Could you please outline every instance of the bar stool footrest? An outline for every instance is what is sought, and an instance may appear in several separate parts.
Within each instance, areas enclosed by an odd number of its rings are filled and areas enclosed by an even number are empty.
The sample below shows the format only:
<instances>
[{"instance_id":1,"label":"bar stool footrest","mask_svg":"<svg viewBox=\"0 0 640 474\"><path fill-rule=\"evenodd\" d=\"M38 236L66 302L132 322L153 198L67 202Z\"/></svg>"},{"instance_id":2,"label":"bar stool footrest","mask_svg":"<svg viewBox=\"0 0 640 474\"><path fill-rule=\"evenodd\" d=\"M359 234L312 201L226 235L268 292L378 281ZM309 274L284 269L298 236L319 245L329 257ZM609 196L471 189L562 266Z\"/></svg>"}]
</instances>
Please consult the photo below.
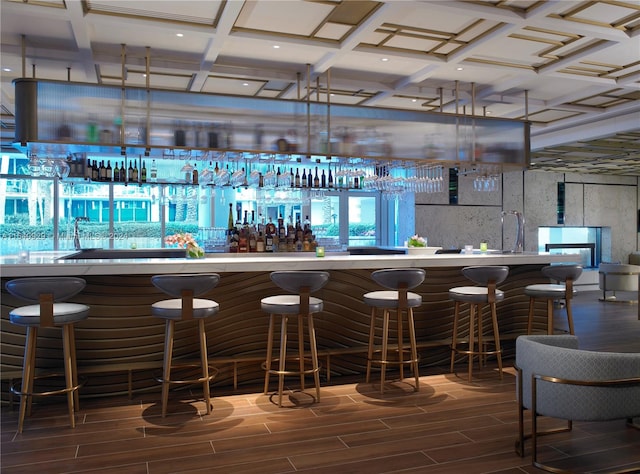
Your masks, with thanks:
<instances>
[{"instance_id":1,"label":"bar stool footrest","mask_svg":"<svg viewBox=\"0 0 640 474\"><path fill-rule=\"evenodd\" d=\"M219 369L211 365L208 365L209 371L209 376L205 378L206 377L201 377L194 379L185 379L177 380L179 379L163 380L161 372L159 375L155 375L154 378L157 382L161 383L178 384L182 385L195 384L207 382L211 382L219 373ZM182 369L193 368L201 369L201 365L196 363L190 364L186 364L171 365L171 372L182 370Z\"/></svg>"},{"instance_id":2,"label":"bar stool footrest","mask_svg":"<svg viewBox=\"0 0 640 474\"><path fill-rule=\"evenodd\" d=\"M86 377L79 379L78 384L69 388L65 387L64 388L41 392L22 392L20 388L23 379L18 379L12 382L9 388L11 393L18 396L44 397L46 396L63 395L70 392L74 392L83 386L87 381ZM65 378L64 374L53 373L53 374L40 375L34 377L34 385L37 380L57 378Z\"/></svg>"},{"instance_id":3,"label":"bar stool footrest","mask_svg":"<svg viewBox=\"0 0 640 474\"><path fill-rule=\"evenodd\" d=\"M322 363L318 362L318 366L315 370L313 367L313 361L311 358L304 358L304 365L312 365L312 368L303 371L295 370L287 370L281 371L277 369L267 368L266 365L266 361L261 364L262 370L266 371L270 374L277 375L281 374L294 376L297 375L308 375L313 374L320 371L322 367ZM280 359L273 358L271 361L272 366L279 363ZM290 362L297 361L299 364L300 358L287 358L286 360Z\"/></svg>"},{"instance_id":4,"label":"bar stool footrest","mask_svg":"<svg viewBox=\"0 0 640 474\"><path fill-rule=\"evenodd\" d=\"M419 363L420 357L415 358L417 359L405 359L393 360L377 359L371 358L373 359L366 359L372 364L383 365L409 365L415 363ZM410 353L410 349L404 349L401 353ZM375 350L374 353L382 353L382 350ZM396 350L394 351L397 353L400 351Z\"/></svg>"},{"instance_id":5,"label":"bar stool footrest","mask_svg":"<svg viewBox=\"0 0 640 474\"><path fill-rule=\"evenodd\" d=\"M471 355L493 355L502 354L503 350L502 349L498 350L473 350L475 351L461 349L456 347L457 348L450 347L450 350L458 354Z\"/></svg>"}]
</instances>

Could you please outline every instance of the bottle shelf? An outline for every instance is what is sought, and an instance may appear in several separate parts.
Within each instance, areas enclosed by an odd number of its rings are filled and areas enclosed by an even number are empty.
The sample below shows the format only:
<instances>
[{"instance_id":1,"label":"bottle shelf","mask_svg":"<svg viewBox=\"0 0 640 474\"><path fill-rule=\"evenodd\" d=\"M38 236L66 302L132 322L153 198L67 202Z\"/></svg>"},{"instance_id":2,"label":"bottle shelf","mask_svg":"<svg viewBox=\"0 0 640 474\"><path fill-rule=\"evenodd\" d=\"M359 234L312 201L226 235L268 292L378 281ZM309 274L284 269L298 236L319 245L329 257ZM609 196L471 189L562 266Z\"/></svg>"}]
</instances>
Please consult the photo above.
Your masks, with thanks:
<instances>
[{"instance_id":1,"label":"bottle shelf","mask_svg":"<svg viewBox=\"0 0 640 474\"><path fill-rule=\"evenodd\" d=\"M354 157L371 161L409 160L446 166L469 163L492 164L521 169L529 164L528 122L475 116L332 104L318 102L221 95L21 78L14 82L22 107L16 110L16 142L22 147L43 144L55 147L79 148L78 152L130 155L137 154L156 159L172 156L179 160L188 154L233 155L267 157L274 155L285 157L288 163L311 158L336 161L347 166Z\"/></svg>"}]
</instances>

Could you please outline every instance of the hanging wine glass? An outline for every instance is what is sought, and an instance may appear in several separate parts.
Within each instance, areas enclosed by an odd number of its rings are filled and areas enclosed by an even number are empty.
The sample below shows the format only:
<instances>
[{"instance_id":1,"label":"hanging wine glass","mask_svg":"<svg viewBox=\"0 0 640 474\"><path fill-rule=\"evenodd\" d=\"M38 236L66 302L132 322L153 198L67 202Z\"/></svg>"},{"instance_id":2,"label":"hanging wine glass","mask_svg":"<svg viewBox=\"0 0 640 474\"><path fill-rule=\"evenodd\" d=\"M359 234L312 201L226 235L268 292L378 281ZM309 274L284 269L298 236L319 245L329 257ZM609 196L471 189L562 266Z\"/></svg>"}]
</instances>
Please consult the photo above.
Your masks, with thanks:
<instances>
[{"instance_id":1,"label":"hanging wine glass","mask_svg":"<svg viewBox=\"0 0 640 474\"><path fill-rule=\"evenodd\" d=\"M248 182L249 187L253 188L257 188L259 186L260 178L260 173L257 169L253 169L250 173L249 175Z\"/></svg>"},{"instance_id":2,"label":"hanging wine glass","mask_svg":"<svg viewBox=\"0 0 640 474\"><path fill-rule=\"evenodd\" d=\"M28 169L31 176L36 177L40 176L41 174L41 166L39 158L34 154L33 153L30 157L28 165Z\"/></svg>"},{"instance_id":3,"label":"hanging wine glass","mask_svg":"<svg viewBox=\"0 0 640 474\"><path fill-rule=\"evenodd\" d=\"M70 167L66 160L63 158L61 158L56 160L55 168L55 172L57 176L61 179L64 179L68 177L70 173Z\"/></svg>"},{"instance_id":4,"label":"hanging wine glass","mask_svg":"<svg viewBox=\"0 0 640 474\"><path fill-rule=\"evenodd\" d=\"M47 177L54 177L55 175L55 166L54 161L50 158L46 158L48 159L41 160L41 175Z\"/></svg>"},{"instance_id":5,"label":"hanging wine glass","mask_svg":"<svg viewBox=\"0 0 640 474\"><path fill-rule=\"evenodd\" d=\"M214 184L219 187L224 186L229 183L230 176L228 170L225 168L220 168L214 177Z\"/></svg>"},{"instance_id":6,"label":"hanging wine glass","mask_svg":"<svg viewBox=\"0 0 640 474\"><path fill-rule=\"evenodd\" d=\"M245 173L244 168L240 169L236 169L231 176L230 180L230 184L234 187L238 187L244 184L245 178Z\"/></svg>"}]
</instances>

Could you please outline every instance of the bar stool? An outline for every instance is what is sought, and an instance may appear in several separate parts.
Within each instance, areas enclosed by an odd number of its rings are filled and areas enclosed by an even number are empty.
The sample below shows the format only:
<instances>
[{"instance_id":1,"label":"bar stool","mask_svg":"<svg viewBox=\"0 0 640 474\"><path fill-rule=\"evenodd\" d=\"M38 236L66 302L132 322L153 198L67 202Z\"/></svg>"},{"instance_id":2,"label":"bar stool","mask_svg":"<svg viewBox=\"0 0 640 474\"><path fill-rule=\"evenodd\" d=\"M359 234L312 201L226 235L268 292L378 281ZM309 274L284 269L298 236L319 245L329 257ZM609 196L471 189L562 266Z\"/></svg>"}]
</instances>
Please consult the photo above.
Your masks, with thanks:
<instances>
[{"instance_id":1,"label":"bar stool","mask_svg":"<svg viewBox=\"0 0 640 474\"><path fill-rule=\"evenodd\" d=\"M419 383L418 360L413 313L413 309L422 305L422 295L408 291L418 286L424 281L426 273L424 269L412 268L400 268L398 269L386 269L374 271L371 276L374 281L389 290L369 292L364 295L364 302L372 307L371 316L367 361L366 382L369 383L372 363L381 364L381 393L384 393L386 366L390 364L398 364L400 369L400 380L404 379L404 364L411 365L415 381L415 391L419 391ZM397 320L398 360L393 362L389 358L388 345L389 331L389 316L391 311L395 311ZM382 346L380 359L374 359L374 350L377 309L382 309L383 322L382 329ZM409 336L409 343L411 355L409 359L404 359L403 334L403 324L402 320L403 312L406 316Z\"/></svg>"},{"instance_id":2,"label":"bar stool","mask_svg":"<svg viewBox=\"0 0 640 474\"><path fill-rule=\"evenodd\" d=\"M78 389L82 385L78 383L74 329L74 324L88 318L89 306L82 304L65 302L69 299L81 292L86 284L84 279L73 277L38 277L34 278L22 278L9 281L6 285L8 292L19 298L36 304L15 308L9 314L11 323L26 327L26 339L20 390L12 384L10 391L20 397L20 406L18 432L22 433L26 413L31 414L33 396L59 395L66 394L71 428L75 428L75 411L79 405ZM54 374L35 377L37 335L39 328L51 328L61 326L62 334L65 388L43 392L34 392L34 379L58 376Z\"/></svg>"},{"instance_id":3,"label":"bar stool","mask_svg":"<svg viewBox=\"0 0 640 474\"><path fill-rule=\"evenodd\" d=\"M532 334L535 299L545 299L547 303L547 334L553 334L553 304L554 300L564 299L566 303L566 310L569 329L569 334L574 335L574 328L571 307L571 300L575 292L574 283L582 274L583 268L578 265L555 265L543 267L541 271L544 276L559 283L551 284L535 284L526 286L524 290L525 295L530 296L528 319L527 334Z\"/></svg>"},{"instance_id":4,"label":"bar stool","mask_svg":"<svg viewBox=\"0 0 640 474\"><path fill-rule=\"evenodd\" d=\"M467 278L480 286L470 286L454 287L449 290L449 298L455 301L455 305L451 351L451 361L450 372L454 372L455 355L459 353L468 355L468 380L472 381L473 359L476 354L479 359L479 364L481 368L487 355L496 355L501 380L502 378L502 364L500 340L495 302L504 300L504 293L496 289L497 285L503 282L509 274L509 268L505 266L470 266L462 269L462 274ZM464 303L469 303L469 327L468 350L462 350L458 348L460 306ZM491 314L494 350L490 351L485 349L486 343L483 339L483 331L482 309L485 304L489 305ZM477 333L475 327L475 321L476 313L478 318ZM476 336L478 347L477 351L474 347Z\"/></svg>"},{"instance_id":5,"label":"bar stool","mask_svg":"<svg viewBox=\"0 0 640 474\"><path fill-rule=\"evenodd\" d=\"M265 375L264 394L268 393L270 374L278 374L278 406L282 408L282 399L284 387L284 379L286 375L300 375L301 391L305 389L304 376L313 373L316 392L316 402L320 401L319 365L318 360L313 314L323 311L323 300L309 295L325 286L329 280L329 273L322 271L277 271L271 273L270 278L279 288L296 294L289 294L266 297L261 300L261 309L270 315L268 333L266 361L262 364ZM293 315L297 315L298 341L298 357L287 359L287 328L288 318ZM275 320L278 315L281 319L281 328L279 354L278 358L273 358L273 344ZM303 327L305 317L307 320L309 343L311 354L311 369L305 369L305 361L310 362L304 356L304 336ZM299 364L297 370L287 370L286 364L287 360L296 360ZM278 363L278 369L271 368L274 362Z\"/></svg>"},{"instance_id":6,"label":"bar stool","mask_svg":"<svg viewBox=\"0 0 640 474\"><path fill-rule=\"evenodd\" d=\"M162 417L166 416L170 384L191 384L202 383L203 395L206 406L207 414L211 414L210 391L210 381L219 373L216 368L209 365L207 351L205 320L219 312L219 304L213 300L197 298L211 291L218 283L220 279L219 274L212 273L208 274L177 274L157 275L150 278L153 285L174 299L162 300L152 304L152 316L166 320L163 368L162 376L155 379L162 384ZM172 364L175 328L176 321L190 321L194 319L198 321L198 328L200 347L200 364ZM201 378L178 380L170 378L172 369L182 369L188 367L201 367Z\"/></svg>"}]
</instances>

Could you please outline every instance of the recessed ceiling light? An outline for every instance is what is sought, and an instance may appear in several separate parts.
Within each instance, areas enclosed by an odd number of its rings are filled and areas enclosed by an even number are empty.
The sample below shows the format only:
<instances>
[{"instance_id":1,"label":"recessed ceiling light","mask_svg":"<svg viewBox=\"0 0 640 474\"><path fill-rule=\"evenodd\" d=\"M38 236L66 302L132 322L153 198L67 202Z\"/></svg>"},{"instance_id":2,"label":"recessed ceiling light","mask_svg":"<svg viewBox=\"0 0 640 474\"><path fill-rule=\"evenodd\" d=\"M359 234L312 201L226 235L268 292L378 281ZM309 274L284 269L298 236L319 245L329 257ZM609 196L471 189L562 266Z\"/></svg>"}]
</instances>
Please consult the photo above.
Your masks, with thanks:
<instances>
[{"instance_id":1,"label":"recessed ceiling light","mask_svg":"<svg viewBox=\"0 0 640 474\"><path fill-rule=\"evenodd\" d=\"M463 69L463 67L457 67L456 70L458 71L462 71Z\"/></svg>"},{"instance_id":2,"label":"recessed ceiling light","mask_svg":"<svg viewBox=\"0 0 640 474\"><path fill-rule=\"evenodd\" d=\"M388 59L390 58L385 57L381 58L382 63L383 62L386 62L390 60Z\"/></svg>"},{"instance_id":3,"label":"recessed ceiling light","mask_svg":"<svg viewBox=\"0 0 640 474\"><path fill-rule=\"evenodd\" d=\"M181 33L176 33L176 36L178 37L182 37L185 35Z\"/></svg>"},{"instance_id":4,"label":"recessed ceiling light","mask_svg":"<svg viewBox=\"0 0 640 474\"><path fill-rule=\"evenodd\" d=\"M6 67L2 69L4 70L2 71L9 72L11 71L11 68Z\"/></svg>"},{"instance_id":5,"label":"recessed ceiling light","mask_svg":"<svg viewBox=\"0 0 640 474\"><path fill-rule=\"evenodd\" d=\"M249 83L247 82L245 82L241 85L245 86L249 86Z\"/></svg>"},{"instance_id":6,"label":"recessed ceiling light","mask_svg":"<svg viewBox=\"0 0 640 474\"><path fill-rule=\"evenodd\" d=\"M274 50L275 49L279 49L281 47L278 45L273 45Z\"/></svg>"},{"instance_id":7,"label":"recessed ceiling light","mask_svg":"<svg viewBox=\"0 0 640 474\"><path fill-rule=\"evenodd\" d=\"M417 99L413 98L415 99L412 99L412 101L413 103L417 102Z\"/></svg>"}]
</instances>

